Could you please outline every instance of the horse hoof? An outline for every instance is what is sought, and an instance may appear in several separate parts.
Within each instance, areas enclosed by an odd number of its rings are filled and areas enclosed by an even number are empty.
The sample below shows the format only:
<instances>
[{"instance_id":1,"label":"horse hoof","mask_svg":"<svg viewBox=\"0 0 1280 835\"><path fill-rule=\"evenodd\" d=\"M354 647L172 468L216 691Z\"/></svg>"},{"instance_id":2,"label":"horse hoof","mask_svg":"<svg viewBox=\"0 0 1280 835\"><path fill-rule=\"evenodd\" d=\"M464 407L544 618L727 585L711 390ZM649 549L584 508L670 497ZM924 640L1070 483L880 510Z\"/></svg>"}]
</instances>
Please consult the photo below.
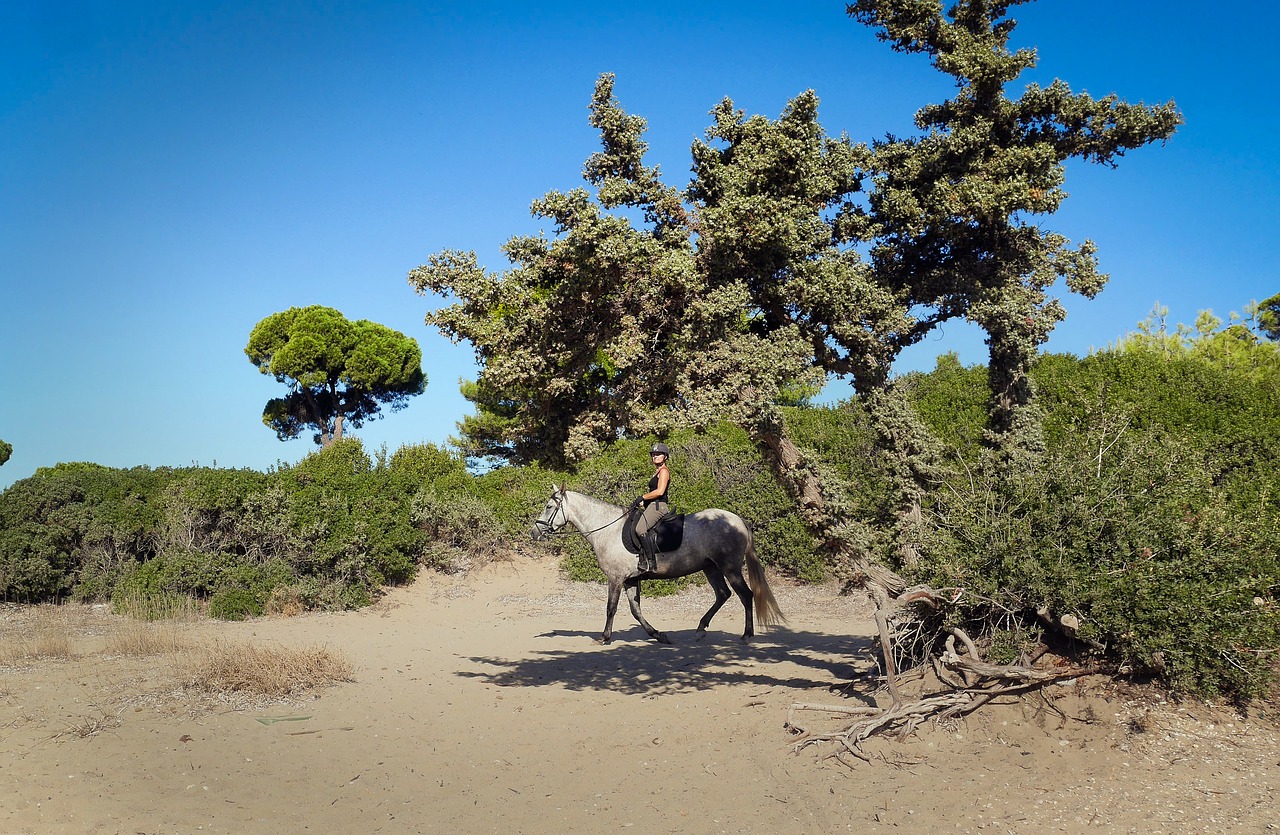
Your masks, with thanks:
<instances>
[{"instance_id":1,"label":"horse hoof","mask_svg":"<svg viewBox=\"0 0 1280 835\"><path fill-rule=\"evenodd\" d=\"M598 644L606 645L611 643L611 637L606 635L603 635L593 638L593 641Z\"/></svg>"},{"instance_id":2,"label":"horse hoof","mask_svg":"<svg viewBox=\"0 0 1280 835\"><path fill-rule=\"evenodd\" d=\"M671 645L672 644L671 640L663 633L655 633L655 638L659 643Z\"/></svg>"},{"instance_id":3,"label":"horse hoof","mask_svg":"<svg viewBox=\"0 0 1280 835\"><path fill-rule=\"evenodd\" d=\"M697 630L695 641L701 642L705 638L707 633L703 630Z\"/></svg>"}]
</instances>

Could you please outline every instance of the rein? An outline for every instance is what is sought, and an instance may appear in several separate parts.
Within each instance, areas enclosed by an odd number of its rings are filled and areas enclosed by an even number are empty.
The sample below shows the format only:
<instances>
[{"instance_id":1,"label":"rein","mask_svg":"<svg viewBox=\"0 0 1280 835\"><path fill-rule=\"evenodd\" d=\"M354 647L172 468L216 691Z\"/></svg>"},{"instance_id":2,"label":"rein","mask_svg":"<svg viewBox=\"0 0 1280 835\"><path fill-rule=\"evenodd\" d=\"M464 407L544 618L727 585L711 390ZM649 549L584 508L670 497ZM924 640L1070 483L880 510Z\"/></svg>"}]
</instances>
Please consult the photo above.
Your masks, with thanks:
<instances>
[{"instance_id":1,"label":"rein","mask_svg":"<svg viewBox=\"0 0 1280 835\"><path fill-rule=\"evenodd\" d=\"M565 525L569 522L563 508L563 498L555 497L556 511L552 513L550 521L536 519L533 524L540 529L544 535L549 537L567 535L563 531L556 529L554 523L555 512L561 513L565 518ZM588 531L573 530L567 533L581 535L585 538L589 535L610 527L628 516L630 509L623 511L622 515L611 521L595 529Z\"/></svg>"}]
</instances>

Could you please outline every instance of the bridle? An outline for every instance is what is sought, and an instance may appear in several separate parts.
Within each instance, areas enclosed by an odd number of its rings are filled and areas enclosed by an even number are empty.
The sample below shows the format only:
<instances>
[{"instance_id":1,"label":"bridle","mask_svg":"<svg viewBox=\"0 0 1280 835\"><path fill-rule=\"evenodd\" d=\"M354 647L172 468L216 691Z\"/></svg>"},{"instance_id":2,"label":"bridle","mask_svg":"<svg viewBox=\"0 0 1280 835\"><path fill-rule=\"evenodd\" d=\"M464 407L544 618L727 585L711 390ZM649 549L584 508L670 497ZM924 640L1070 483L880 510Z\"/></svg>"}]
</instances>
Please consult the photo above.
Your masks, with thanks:
<instances>
[{"instance_id":1,"label":"bridle","mask_svg":"<svg viewBox=\"0 0 1280 835\"><path fill-rule=\"evenodd\" d=\"M540 517L534 520L534 527L545 537L549 537L560 535L560 528L568 522L567 515L564 511L563 504L563 495L557 490L553 495L551 499L555 504L555 508L552 512L549 520L544 520ZM554 523L557 512L564 516L564 520L558 527Z\"/></svg>"},{"instance_id":2,"label":"bridle","mask_svg":"<svg viewBox=\"0 0 1280 835\"><path fill-rule=\"evenodd\" d=\"M560 530L569 521L563 507L564 494L557 490L550 499L556 505L548 521L540 518L534 520L534 526L544 537L563 536L565 532ZM575 530L567 533L581 535L585 537L589 535L605 529L626 518L630 512L629 508L623 511L621 516L595 529L588 531L579 531ZM559 526L555 525L555 519L558 512L565 518Z\"/></svg>"}]
</instances>

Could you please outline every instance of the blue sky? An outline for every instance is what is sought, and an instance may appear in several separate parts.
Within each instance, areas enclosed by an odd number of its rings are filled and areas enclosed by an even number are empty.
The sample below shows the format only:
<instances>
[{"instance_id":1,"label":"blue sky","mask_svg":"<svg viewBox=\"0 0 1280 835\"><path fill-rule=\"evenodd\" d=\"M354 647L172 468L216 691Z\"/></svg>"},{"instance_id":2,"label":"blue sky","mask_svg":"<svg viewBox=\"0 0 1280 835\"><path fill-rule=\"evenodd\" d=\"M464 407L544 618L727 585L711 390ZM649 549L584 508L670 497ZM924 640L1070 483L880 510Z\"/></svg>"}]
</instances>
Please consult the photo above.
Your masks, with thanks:
<instances>
[{"instance_id":1,"label":"blue sky","mask_svg":"<svg viewBox=\"0 0 1280 835\"><path fill-rule=\"evenodd\" d=\"M896 54L843 14L843 2L651 2L646 4L367 2L42 2L0 2L0 434L16 451L0 472L0 488L60 461L90 461L116 467L206 465L263 468L301 458L314 447L306 438L282 444L261 422L262 406L283 389L251 366L242 351L256 321L291 306L321 304L392 327L420 340L429 382L425 395L357 432L368 448L447 439L466 410L456 380L475 375L470 346L452 344L422 323L434 300L414 295L406 273L443 248L474 250L491 270L505 267L498 247L512 235L538 231L527 206L549 189L579 186L582 162L598 147L585 113L596 76L613 71L623 107L648 119L651 158L675 185L687 182L690 143L709 125L708 111L726 95L748 112L777 116L796 93L815 88L827 131L860 140L910 132L914 110L949 96L952 87L920 57ZM1262 0L1233 6L1231 16L1208 15L1200 3L1044 0L1016 9L1015 46L1037 46L1041 64L1022 78L1151 104L1175 99L1188 122L1168 144L1136 150L1113 169L1072 165L1066 206L1043 224L1077 241L1093 238L1112 283L1095 302L1067 296L1068 315L1047 349L1082 354L1116 340L1162 301L1176 323L1207 307L1222 315L1280 290L1277 274L1280 110L1273 105L1280 64L1271 45L1248 34L1276 32L1280 11ZM899 371L931 367L937 353L957 349L966 363L986 362L980 337L958 325L905 356Z\"/></svg>"}]
</instances>

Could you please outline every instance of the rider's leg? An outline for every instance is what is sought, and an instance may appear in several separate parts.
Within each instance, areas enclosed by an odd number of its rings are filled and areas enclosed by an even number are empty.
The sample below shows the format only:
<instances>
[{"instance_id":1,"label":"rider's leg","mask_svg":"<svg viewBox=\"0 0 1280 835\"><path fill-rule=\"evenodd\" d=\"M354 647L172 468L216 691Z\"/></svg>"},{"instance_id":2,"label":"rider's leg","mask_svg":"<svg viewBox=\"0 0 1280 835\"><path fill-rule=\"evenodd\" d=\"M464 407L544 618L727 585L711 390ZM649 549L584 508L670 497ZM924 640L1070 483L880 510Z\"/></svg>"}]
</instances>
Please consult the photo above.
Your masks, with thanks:
<instances>
[{"instance_id":1,"label":"rider's leg","mask_svg":"<svg viewBox=\"0 0 1280 835\"><path fill-rule=\"evenodd\" d=\"M641 560L642 558L641 570L650 571L656 571L657 532L654 530L650 530L641 537Z\"/></svg>"}]
</instances>

